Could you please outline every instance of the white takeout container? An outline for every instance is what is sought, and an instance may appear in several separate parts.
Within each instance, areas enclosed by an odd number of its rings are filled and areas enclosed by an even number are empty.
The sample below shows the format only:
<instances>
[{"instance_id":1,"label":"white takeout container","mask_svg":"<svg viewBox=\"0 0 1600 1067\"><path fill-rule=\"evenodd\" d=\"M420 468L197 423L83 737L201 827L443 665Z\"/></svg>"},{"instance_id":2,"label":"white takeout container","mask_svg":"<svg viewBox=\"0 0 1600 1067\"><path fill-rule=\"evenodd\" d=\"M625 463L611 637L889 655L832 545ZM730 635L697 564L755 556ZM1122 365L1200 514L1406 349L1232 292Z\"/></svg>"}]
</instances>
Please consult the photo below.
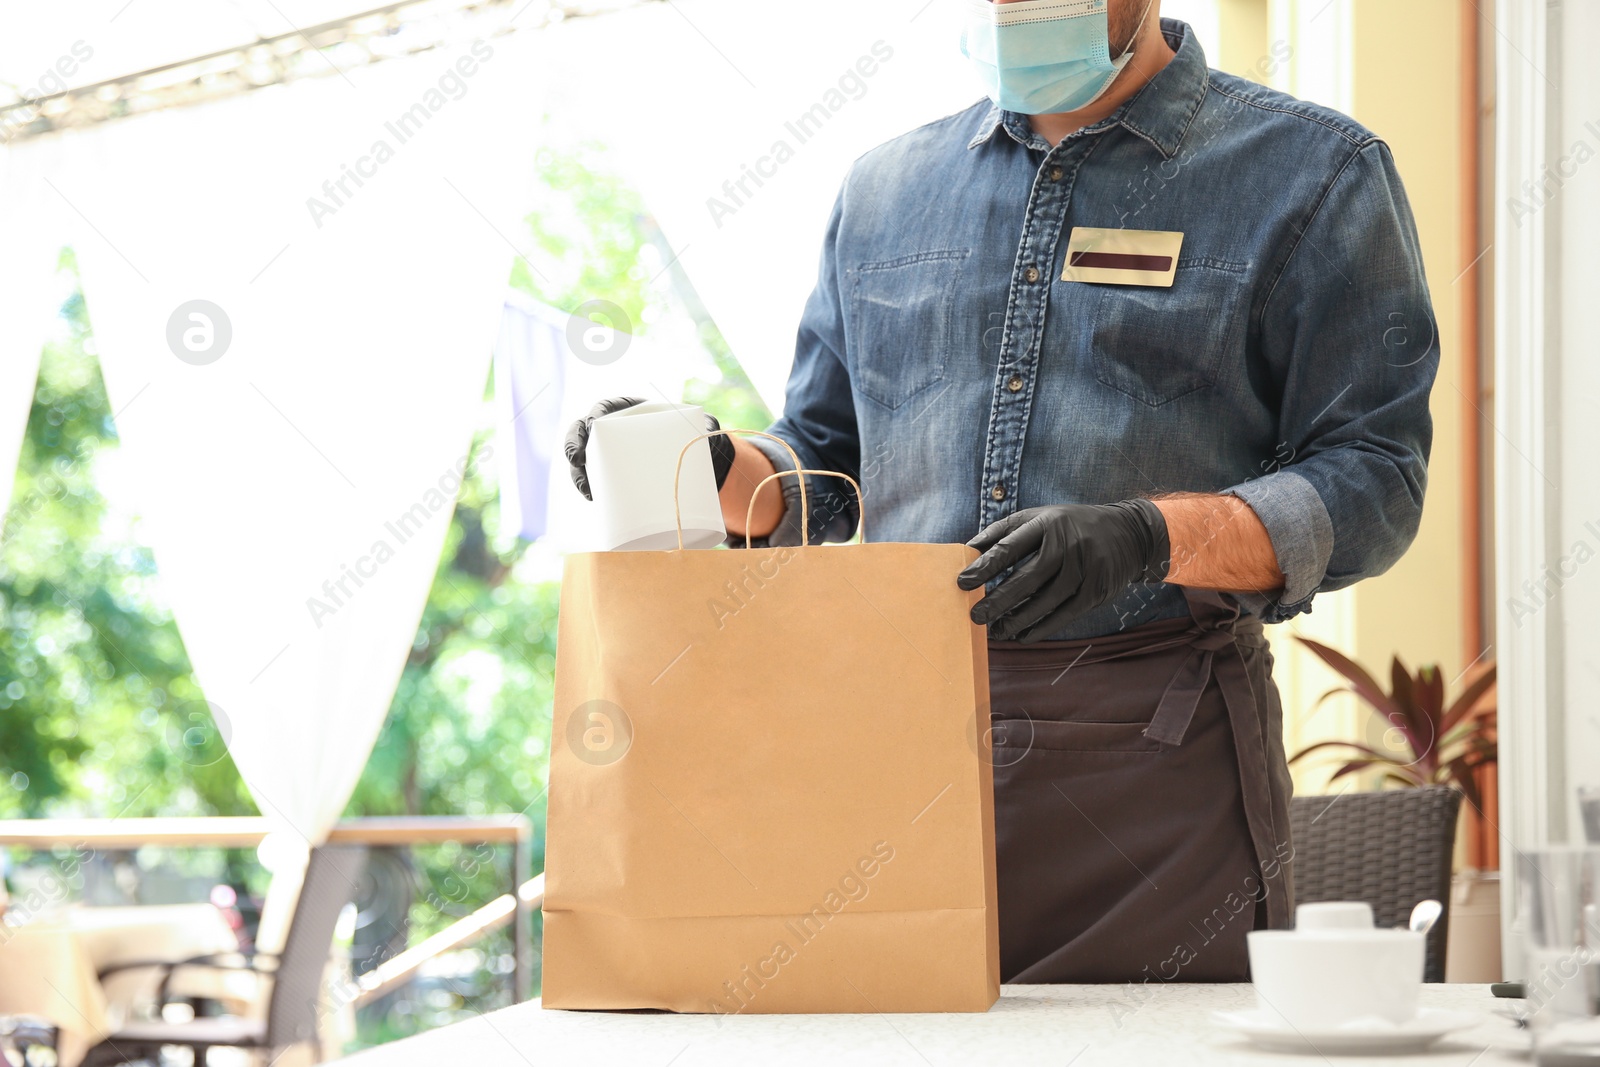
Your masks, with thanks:
<instances>
[{"instance_id":1,"label":"white takeout container","mask_svg":"<svg viewBox=\"0 0 1600 1067\"><path fill-rule=\"evenodd\" d=\"M591 491L597 510L602 550L664 550L678 547L674 506L674 478L681 450L705 430L704 412L698 406L661 401L636 405L595 419L588 442L586 464ZM726 538L708 441L697 441L683 457L677 499L682 521L683 548L713 548Z\"/></svg>"},{"instance_id":2,"label":"white takeout container","mask_svg":"<svg viewBox=\"0 0 1600 1067\"><path fill-rule=\"evenodd\" d=\"M1327 908L1313 904L1297 908L1297 929L1251 931L1247 936L1251 974L1260 1010L1301 1031L1335 1029L1358 1020L1381 1020L1400 1025L1417 1016L1425 961L1425 935L1402 929L1373 929L1369 906ZM1361 917L1364 908L1364 925L1355 924Z\"/></svg>"}]
</instances>

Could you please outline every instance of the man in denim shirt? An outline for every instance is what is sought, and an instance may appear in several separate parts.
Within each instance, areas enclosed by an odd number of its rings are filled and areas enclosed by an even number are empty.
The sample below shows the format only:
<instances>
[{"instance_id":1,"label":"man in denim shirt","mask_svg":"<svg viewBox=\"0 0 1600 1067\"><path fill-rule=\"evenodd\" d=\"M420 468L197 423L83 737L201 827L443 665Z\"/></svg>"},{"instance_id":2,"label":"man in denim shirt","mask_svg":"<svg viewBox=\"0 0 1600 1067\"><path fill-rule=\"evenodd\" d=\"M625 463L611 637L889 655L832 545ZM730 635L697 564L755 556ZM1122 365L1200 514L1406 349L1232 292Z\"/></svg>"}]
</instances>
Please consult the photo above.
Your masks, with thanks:
<instances>
[{"instance_id":1,"label":"man in denim shirt","mask_svg":"<svg viewBox=\"0 0 1600 1067\"><path fill-rule=\"evenodd\" d=\"M1415 227L1388 147L1349 117L1210 69L1191 31L1144 0L975 0L965 48L991 82L994 99L899 137L859 158L843 185L825 235L819 280L805 308L783 416L769 430L792 445L805 467L849 473L862 481L874 541L967 542L983 553L957 580L991 587L972 617L989 626L1002 972L1005 981L1244 980L1248 929L1290 924L1292 880L1281 713L1261 626L1309 610L1314 596L1386 570L1418 530L1431 434L1428 398L1439 355ZM716 450L725 516L740 545L754 486L793 463L772 442L743 438ZM750 532L762 546L799 544L799 490L792 477L759 493ZM851 537L857 507L837 479L810 478L812 541ZM568 443L581 488L585 423Z\"/></svg>"}]
</instances>

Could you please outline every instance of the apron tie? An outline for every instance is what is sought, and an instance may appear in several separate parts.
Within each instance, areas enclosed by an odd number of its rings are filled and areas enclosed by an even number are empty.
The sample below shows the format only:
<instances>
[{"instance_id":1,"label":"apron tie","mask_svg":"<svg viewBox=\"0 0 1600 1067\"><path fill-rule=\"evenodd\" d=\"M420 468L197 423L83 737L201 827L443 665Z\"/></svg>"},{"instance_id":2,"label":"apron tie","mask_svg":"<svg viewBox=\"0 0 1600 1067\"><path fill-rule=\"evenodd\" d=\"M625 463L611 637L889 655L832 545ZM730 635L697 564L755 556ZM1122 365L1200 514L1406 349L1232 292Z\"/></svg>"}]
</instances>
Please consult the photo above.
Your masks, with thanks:
<instances>
[{"instance_id":1,"label":"apron tie","mask_svg":"<svg viewBox=\"0 0 1600 1067\"><path fill-rule=\"evenodd\" d=\"M1239 602L1218 591L1182 588L1195 623L1189 656L1169 683L1144 735L1164 744L1180 745L1206 687L1213 675L1228 709L1241 776L1240 781L1248 824L1264 880L1266 926L1285 929L1291 924L1292 884L1286 865L1293 853L1288 834L1287 790L1280 797L1272 785L1265 718L1238 640L1241 624L1258 633L1260 624L1243 615Z\"/></svg>"},{"instance_id":2,"label":"apron tie","mask_svg":"<svg viewBox=\"0 0 1600 1067\"><path fill-rule=\"evenodd\" d=\"M1230 607L1218 597L1211 604L1214 610L1203 611L1197 602L1203 599L1186 589L1196 627L1189 643L1191 652L1166 687L1144 736L1163 744L1180 745L1204 694L1215 672L1226 700L1236 713L1254 708L1254 698L1246 679L1243 694L1238 691L1237 683L1242 677L1243 664L1235 643L1234 627L1241 615L1237 604ZM1218 653L1238 662L1239 672L1221 667L1216 658ZM1233 707L1241 698L1248 703Z\"/></svg>"}]
</instances>

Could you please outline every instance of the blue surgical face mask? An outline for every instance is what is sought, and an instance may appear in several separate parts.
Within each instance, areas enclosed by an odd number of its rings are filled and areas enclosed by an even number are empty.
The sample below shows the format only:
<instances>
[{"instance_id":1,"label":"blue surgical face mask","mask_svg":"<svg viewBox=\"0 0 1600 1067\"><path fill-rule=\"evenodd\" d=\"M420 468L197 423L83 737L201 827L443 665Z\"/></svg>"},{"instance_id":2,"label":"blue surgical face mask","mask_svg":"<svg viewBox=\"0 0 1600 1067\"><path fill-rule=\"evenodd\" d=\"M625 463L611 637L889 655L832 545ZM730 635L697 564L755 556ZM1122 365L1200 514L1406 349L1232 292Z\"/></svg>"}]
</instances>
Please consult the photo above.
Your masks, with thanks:
<instances>
[{"instance_id":1,"label":"blue surgical face mask","mask_svg":"<svg viewBox=\"0 0 1600 1067\"><path fill-rule=\"evenodd\" d=\"M1114 60L1109 54L1107 0L1027 0L1001 4L988 0L967 0L969 8L961 49L980 71L992 100L1005 110L1031 115L1070 112L1088 106L1109 88L1132 54L1132 45ZM1152 3L1147 1L1140 29Z\"/></svg>"}]
</instances>

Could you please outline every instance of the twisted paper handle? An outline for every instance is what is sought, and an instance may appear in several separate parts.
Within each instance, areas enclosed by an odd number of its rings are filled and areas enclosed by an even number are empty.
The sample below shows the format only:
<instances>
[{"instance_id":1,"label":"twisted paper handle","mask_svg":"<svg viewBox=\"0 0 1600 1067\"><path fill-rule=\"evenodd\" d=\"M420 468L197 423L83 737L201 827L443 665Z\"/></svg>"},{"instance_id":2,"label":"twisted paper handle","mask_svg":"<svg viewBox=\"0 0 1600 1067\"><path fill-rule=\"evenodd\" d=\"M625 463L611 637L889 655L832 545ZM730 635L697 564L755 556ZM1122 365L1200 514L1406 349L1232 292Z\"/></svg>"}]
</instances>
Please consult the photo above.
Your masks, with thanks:
<instances>
[{"instance_id":1,"label":"twisted paper handle","mask_svg":"<svg viewBox=\"0 0 1600 1067\"><path fill-rule=\"evenodd\" d=\"M751 540L749 532L756 496L767 483L787 475L821 475L841 478L849 482L854 489L858 499L858 524L857 531L864 542L864 497L859 483L853 478L841 472L810 469L800 469L791 471L779 471L764 478L756 487L747 510L746 533L746 548L750 548ZM805 545L810 521L805 521L802 536ZM802 477L802 508L804 509L804 481Z\"/></svg>"},{"instance_id":2,"label":"twisted paper handle","mask_svg":"<svg viewBox=\"0 0 1600 1067\"><path fill-rule=\"evenodd\" d=\"M701 434L686 442L680 451L675 470L674 481L674 502L678 549L683 550L683 536L681 520L681 506L679 498L682 464L687 452L694 444L712 437L738 434L763 437L775 442L785 450L796 468L801 466L798 455L787 442L766 432L740 429L722 429ZM801 485L802 513L806 511L807 503L805 483L802 478ZM802 529L803 544L808 543L806 536L807 531ZM748 525L747 521L747 548L749 544Z\"/></svg>"},{"instance_id":3,"label":"twisted paper handle","mask_svg":"<svg viewBox=\"0 0 1600 1067\"><path fill-rule=\"evenodd\" d=\"M750 529L755 501L761 489L769 482L787 475L821 475L841 478L849 482L856 492L858 503L858 530L864 541L864 497L859 483L853 478L840 472L802 468L798 455L786 441L766 432L740 429L723 429L698 435L686 443L680 451L675 469L674 484L675 523L679 550L684 550L679 497L682 463L689 449L696 443L714 436L738 434L763 437L775 442L785 450L794 464L796 470L776 472L764 478L753 491L747 512L746 529L746 549L751 547ZM800 480L802 548L809 545L808 494L804 477Z\"/></svg>"}]
</instances>

